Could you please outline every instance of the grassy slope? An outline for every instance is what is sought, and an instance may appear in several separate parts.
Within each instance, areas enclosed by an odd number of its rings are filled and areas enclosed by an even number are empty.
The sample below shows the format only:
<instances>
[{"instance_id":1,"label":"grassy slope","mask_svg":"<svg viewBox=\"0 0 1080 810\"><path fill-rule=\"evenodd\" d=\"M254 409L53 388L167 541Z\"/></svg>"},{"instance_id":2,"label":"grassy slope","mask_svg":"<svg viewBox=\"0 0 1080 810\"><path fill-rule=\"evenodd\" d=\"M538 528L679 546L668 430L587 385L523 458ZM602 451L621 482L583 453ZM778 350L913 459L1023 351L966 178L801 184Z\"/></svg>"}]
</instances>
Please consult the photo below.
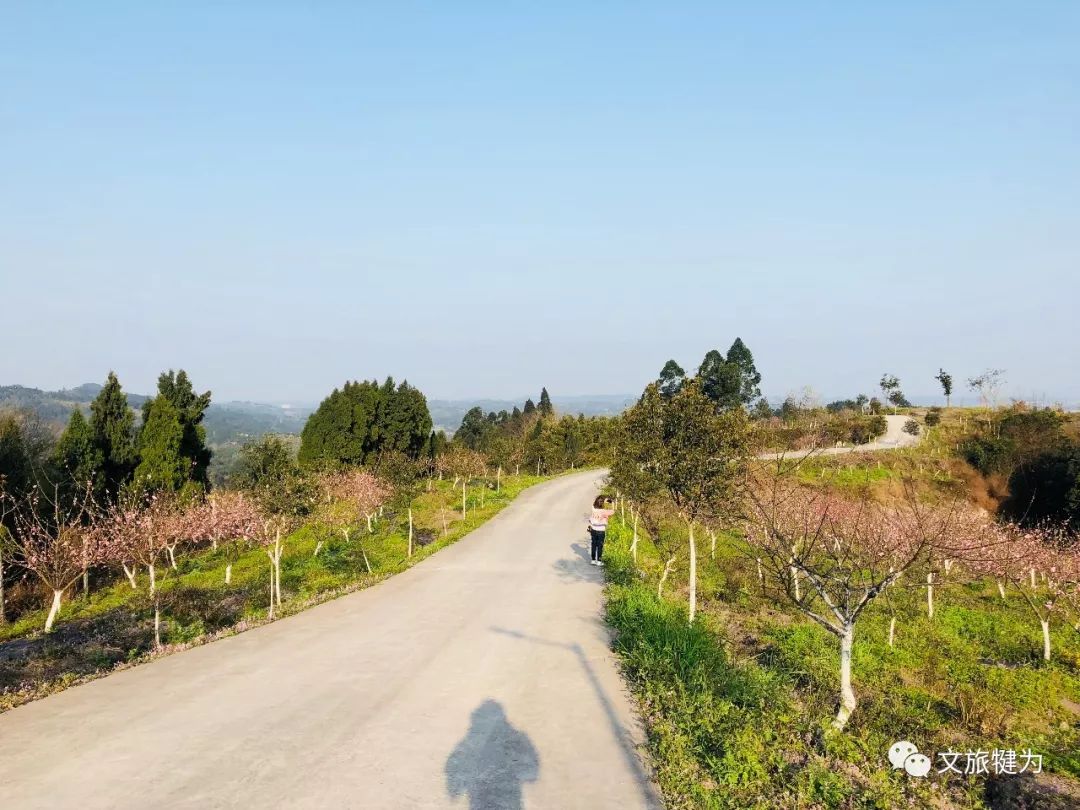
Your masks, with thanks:
<instances>
[{"instance_id":1,"label":"grassy slope","mask_svg":"<svg viewBox=\"0 0 1080 810\"><path fill-rule=\"evenodd\" d=\"M413 503L415 535L425 534L433 540L407 557L407 518L404 513L392 514L388 509L370 536L363 525L353 530L351 543L308 524L288 538L282 565L283 604L277 616L287 615L349 591L367 587L420 561L469 533L500 511L527 487L547 479L525 475L505 477L499 495L488 489L481 502L481 488L475 487L468 492L468 517L462 521L460 488L452 492L450 481L436 482L433 491L421 494ZM146 590L146 573L139 574L139 591L134 591L122 576L88 595L66 600L54 633L47 637L39 632L44 623L45 609L28 612L12 624L0 625L0 711L152 656L152 613ZM248 549L234 562L231 586L224 586L226 550L179 553L177 571L159 572L165 627L163 642L173 650L243 630L266 620L269 598L270 563L262 549ZM374 572L368 576L361 557L361 542ZM318 557L312 554L320 539L324 542ZM449 530L443 535L443 515Z\"/></svg>"},{"instance_id":2,"label":"grassy slope","mask_svg":"<svg viewBox=\"0 0 1080 810\"><path fill-rule=\"evenodd\" d=\"M889 745L905 737L927 752L1029 747L1045 756L1045 769L1058 774L1069 791L1080 781L1080 632L1060 622L1054 626L1054 661L1042 664L1040 626L1015 593L1003 604L993 586L956 584L937 589L935 620L926 619L923 588L900 589L893 598L899 621L895 648L886 646L890 612L884 600L870 608L857 627L853 677L860 704L845 735L821 730L836 710L838 644L815 625L761 597L752 564L740 556L732 538L719 538L716 560L710 558L708 538L699 542L700 623L687 627L685 565L676 571L663 601L655 596L661 557L647 538L640 542L638 571L630 560L628 528L614 520L610 534L608 559L608 618L616 632L616 647L646 719L659 780L670 807L983 807L987 784L978 777L918 780L890 771L885 758ZM685 538L668 540L685 555Z\"/></svg>"}]
</instances>

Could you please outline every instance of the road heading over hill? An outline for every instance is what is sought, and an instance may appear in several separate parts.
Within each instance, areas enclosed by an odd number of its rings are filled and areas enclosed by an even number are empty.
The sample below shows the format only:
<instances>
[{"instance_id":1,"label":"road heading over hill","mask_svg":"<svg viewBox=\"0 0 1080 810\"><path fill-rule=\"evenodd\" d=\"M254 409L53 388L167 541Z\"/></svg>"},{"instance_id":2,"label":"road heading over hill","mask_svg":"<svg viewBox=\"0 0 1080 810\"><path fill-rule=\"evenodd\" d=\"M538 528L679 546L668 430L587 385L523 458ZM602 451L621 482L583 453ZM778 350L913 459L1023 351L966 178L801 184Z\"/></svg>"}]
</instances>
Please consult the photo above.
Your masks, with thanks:
<instances>
[{"instance_id":1,"label":"road heading over hill","mask_svg":"<svg viewBox=\"0 0 1080 810\"><path fill-rule=\"evenodd\" d=\"M659 806L656 792L639 757L641 733L612 655L602 616L602 571L588 565L583 517L601 479L597 473L580 473L535 487L474 533L417 566L380 584L258 629L109 676L0 715L0 790L5 808L231 807L498 808L630 808Z\"/></svg>"}]
</instances>

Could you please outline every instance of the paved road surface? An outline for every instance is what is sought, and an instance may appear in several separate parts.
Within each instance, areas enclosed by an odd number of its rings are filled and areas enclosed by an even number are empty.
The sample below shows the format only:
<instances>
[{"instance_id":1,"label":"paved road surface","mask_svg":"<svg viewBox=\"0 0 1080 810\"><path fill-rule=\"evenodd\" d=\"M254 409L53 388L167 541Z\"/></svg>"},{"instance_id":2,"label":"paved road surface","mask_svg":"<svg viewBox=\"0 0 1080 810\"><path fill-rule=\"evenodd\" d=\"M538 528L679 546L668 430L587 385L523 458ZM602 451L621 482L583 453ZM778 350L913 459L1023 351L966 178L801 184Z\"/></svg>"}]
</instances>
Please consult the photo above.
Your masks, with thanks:
<instances>
[{"instance_id":1,"label":"paved road surface","mask_svg":"<svg viewBox=\"0 0 1080 810\"><path fill-rule=\"evenodd\" d=\"M0 794L3 808L292 807L331 808L634 808L660 805L639 756L640 730L615 665L601 617L601 571L587 564L583 518L600 479L596 473L582 473L535 487L474 534L382 584L252 631L104 678L0 715Z\"/></svg>"},{"instance_id":2,"label":"paved road surface","mask_svg":"<svg viewBox=\"0 0 1080 810\"><path fill-rule=\"evenodd\" d=\"M777 460L781 458L795 460L811 455L837 455L856 452L869 452L895 449L910 446L917 443L921 440L922 435L914 436L903 431L903 427L911 417L906 415L886 415L887 428L886 433L874 441L863 445L853 446L814 448L798 451L790 451L783 453L771 453L763 454L757 457L762 460Z\"/></svg>"}]
</instances>

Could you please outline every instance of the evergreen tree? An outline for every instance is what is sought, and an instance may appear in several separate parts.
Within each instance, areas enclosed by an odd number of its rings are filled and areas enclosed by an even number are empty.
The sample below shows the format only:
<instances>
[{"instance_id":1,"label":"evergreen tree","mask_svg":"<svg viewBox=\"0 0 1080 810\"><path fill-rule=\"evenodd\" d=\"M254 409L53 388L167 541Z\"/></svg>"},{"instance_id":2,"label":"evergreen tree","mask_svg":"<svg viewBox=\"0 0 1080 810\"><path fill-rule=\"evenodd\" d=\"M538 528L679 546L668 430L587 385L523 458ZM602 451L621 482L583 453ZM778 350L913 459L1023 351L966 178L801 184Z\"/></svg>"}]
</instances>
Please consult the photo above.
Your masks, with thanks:
<instances>
[{"instance_id":1,"label":"evergreen tree","mask_svg":"<svg viewBox=\"0 0 1080 810\"><path fill-rule=\"evenodd\" d=\"M538 409L542 417L550 416L555 412L547 390L545 386L541 392Z\"/></svg>"},{"instance_id":2,"label":"evergreen tree","mask_svg":"<svg viewBox=\"0 0 1080 810\"><path fill-rule=\"evenodd\" d=\"M536 412L536 407L531 399L527 399L524 405L523 412L524 416L528 416Z\"/></svg>"},{"instance_id":3,"label":"evergreen tree","mask_svg":"<svg viewBox=\"0 0 1080 810\"><path fill-rule=\"evenodd\" d=\"M730 369L736 371L735 378L737 382L737 387L730 403L725 403L732 407L736 405L748 406L755 399L761 396L759 385L761 381L761 374L757 371L751 352L741 339L737 337L729 349L726 358L726 362Z\"/></svg>"},{"instance_id":4,"label":"evergreen tree","mask_svg":"<svg viewBox=\"0 0 1080 810\"><path fill-rule=\"evenodd\" d=\"M718 405L731 397L731 376L724 357L719 351L714 349L707 353L698 369L697 376L700 382L701 389L705 396Z\"/></svg>"},{"instance_id":5,"label":"evergreen tree","mask_svg":"<svg viewBox=\"0 0 1080 810\"><path fill-rule=\"evenodd\" d=\"M58 441L54 454L55 463L62 476L62 486L73 491L83 489L88 481L93 481L94 496L99 498L105 495L104 456L95 439L93 431L80 410L76 408L72 413L67 427Z\"/></svg>"},{"instance_id":6,"label":"evergreen tree","mask_svg":"<svg viewBox=\"0 0 1080 810\"><path fill-rule=\"evenodd\" d=\"M206 432L202 422L211 400L211 393L196 394L185 370L173 373L172 369L160 375L158 381L158 397L165 397L177 412L183 431L180 453L187 471L186 477L205 488L209 487L208 470L212 454L206 443ZM143 424L147 423L153 400L148 400L143 406Z\"/></svg>"},{"instance_id":7,"label":"evergreen tree","mask_svg":"<svg viewBox=\"0 0 1080 810\"><path fill-rule=\"evenodd\" d=\"M657 383L659 394L665 399L671 399L682 387L685 383L686 379L686 374L684 369L673 359L669 359L662 368Z\"/></svg>"},{"instance_id":8,"label":"evergreen tree","mask_svg":"<svg viewBox=\"0 0 1080 810\"><path fill-rule=\"evenodd\" d=\"M135 486L144 491L179 491L188 480L187 459L182 456L184 429L180 413L166 396L159 396L152 399L146 411L145 421L140 433L140 462L134 471Z\"/></svg>"},{"instance_id":9,"label":"evergreen tree","mask_svg":"<svg viewBox=\"0 0 1080 810\"><path fill-rule=\"evenodd\" d=\"M110 372L104 386L91 404L91 414L90 425L95 442L102 455L103 485L108 496L114 498L122 486L130 480L138 461L135 441L134 418L126 397L114 372Z\"/></svg>"},{"instance_id":10,"label":"evergreen tree","mask_svg":"<svg viewBox=\"0 0 1080 810\"><path fill-rule=\"evenodd\" d=\"M454 438L470 450L482 450L485 444L485 439L489 430L489 426L484 416L481 408L477 406L470 409L464 416L461 424Z\"/></svg>"},{"instance_id":11,"label":"evergreen tree","mask_svg":"<svg viewBox=\"0 0 1080 810\"><path fill-rule=\"evenodd\" d=\"M308 420L302 432L299 459L302 464L358 465L372 463L381 454L387 452L401 453L414 460L420 458L428 444L432 423L425 396L406 382L395 388L392 378L388 378L383 385L373 382L349 382L340 390L335 389Z\"/></svg>"}]
</instances>

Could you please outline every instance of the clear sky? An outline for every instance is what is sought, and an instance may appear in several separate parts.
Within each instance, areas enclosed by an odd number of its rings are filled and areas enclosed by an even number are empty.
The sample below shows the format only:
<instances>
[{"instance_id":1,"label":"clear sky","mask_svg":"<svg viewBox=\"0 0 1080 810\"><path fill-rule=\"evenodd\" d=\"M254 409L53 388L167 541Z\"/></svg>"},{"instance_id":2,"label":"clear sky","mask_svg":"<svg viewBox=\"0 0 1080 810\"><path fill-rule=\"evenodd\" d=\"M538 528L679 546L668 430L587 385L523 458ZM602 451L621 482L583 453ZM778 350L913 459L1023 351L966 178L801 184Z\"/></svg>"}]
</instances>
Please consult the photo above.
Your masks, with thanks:
<instances>
[{"instance_id":1,"label":"clear sky","mask_svg":"<svg viewBox=\"0 0 1080 810\"><path fill-rule=\"evenodd\" d=\"M493 2L3 3L0 13L0 381L52 388L99 380L113 367L129 390L149 391L161 368L183 367L218 399L314 401L347 379L394 374L436 397L501 396L637 392L671 356L689 368L739 334L751 348L773 397L809 384L828 397L870 391L885 370L900 376L909 394L933 393L939 364L961 379L990 366L1006 368L1011 395L1080 398L1080 2L862 3Z\"/></svg>"}]
</instances>

